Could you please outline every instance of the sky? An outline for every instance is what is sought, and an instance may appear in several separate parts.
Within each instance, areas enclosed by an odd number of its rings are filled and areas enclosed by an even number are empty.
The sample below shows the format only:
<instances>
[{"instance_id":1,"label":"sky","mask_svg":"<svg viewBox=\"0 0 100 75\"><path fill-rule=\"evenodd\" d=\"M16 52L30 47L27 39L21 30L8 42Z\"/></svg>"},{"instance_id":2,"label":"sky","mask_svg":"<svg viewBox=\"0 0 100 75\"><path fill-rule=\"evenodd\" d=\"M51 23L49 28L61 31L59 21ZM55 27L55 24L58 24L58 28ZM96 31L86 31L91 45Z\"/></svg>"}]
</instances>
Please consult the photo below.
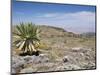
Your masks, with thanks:
<instances>
[{"instance_id":1,"label":"sky","mask_svg":"<svg viewBox=\"0 0 100 75\"><path fill-rule=\"evenodd\" d=\"M93 32L95 32L95 19L96 7L94 6L79 5L67 4L57 4L45 3L31 2L13 1L12 6L12 24L15 25L20 24L22 22L27 23L31 22L38 25L47 25L57 27L64 28L65 30L77 33Z\"/></svg>"}]
</instances>

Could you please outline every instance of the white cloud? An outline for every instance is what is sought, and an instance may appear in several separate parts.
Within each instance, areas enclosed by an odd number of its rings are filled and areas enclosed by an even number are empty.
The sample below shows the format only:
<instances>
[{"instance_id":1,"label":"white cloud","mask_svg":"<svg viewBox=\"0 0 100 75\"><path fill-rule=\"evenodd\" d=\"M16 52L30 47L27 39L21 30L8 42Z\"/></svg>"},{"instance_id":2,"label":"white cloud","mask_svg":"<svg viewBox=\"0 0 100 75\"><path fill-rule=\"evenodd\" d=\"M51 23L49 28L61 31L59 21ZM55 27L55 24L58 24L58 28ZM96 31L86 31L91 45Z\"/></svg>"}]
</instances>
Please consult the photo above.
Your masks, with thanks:
<instances>
[{"instance_id":1,"label":"white cloud","mask_svg":"<svg viewBox=\"0 0 100 75\"><path fill-rule=\"evenodd\" d=\"M61 27L67 30L73 31L76 32L90 32L88 31L92 32L90 31L95 31L95 12L81 11L81 12L67 13L49 13L39 14L41 15L34 19L34 22L40 24L48 24L49 25Z\"/></svg>"},{"instance_id":2,"label":"white cloud","mask_svg":"<svg viewBox=\"0 0 100 75\"><path fill-rule=\"evenodd\" d=\"M79 12L75 12L69 13L38 13L40 14L37 13L34 17L34 14L32 18L32 15L27 17L27 18L24 16L20 18L21 17L16 17L19 23L22 21L29 22L33 22L34 23L44 25L42 24L48 25L55 26L63 28L68 31L68 30L71 31L80 33L81 32L90 32L95 31L95 12L83 11Z\"/></svg>"},{"instance_id":3,"label":"white cloud","mask_svg":"<svg viewBox=\"0 0 100 75\"><path fill-rule=\"evenodd\" d=\"M42 18L53 18L59 15L57 14L59 13L47 13L43 14L37 14L39 15L35 17Z\"/></svg>"},{"instance_id":4,"label":"white cloud","mask_svg":"<svg viewBox=\"0 0 100 75\"><path fill-rule=\"evenodd\" d=\"M42 18L46 18L59 19L72 19L70 20L77 19L83 19L90 18L88 19L93 18L95 17L95 13L91 12L83 11L80 12L70 13L47 13L41 14L38 16L36 17L40 18L38 17Z\"/></svg>"},{"instance_id":5,"label":"white cloud","mask_svg":"<svg viewBox=\"0 0 100 75\"><path fill-rule=\"evenodd\" d=\"M20 11L17 11L12 14L19 15L25 15L25 13Z\"/></svg>"}]
</instances>

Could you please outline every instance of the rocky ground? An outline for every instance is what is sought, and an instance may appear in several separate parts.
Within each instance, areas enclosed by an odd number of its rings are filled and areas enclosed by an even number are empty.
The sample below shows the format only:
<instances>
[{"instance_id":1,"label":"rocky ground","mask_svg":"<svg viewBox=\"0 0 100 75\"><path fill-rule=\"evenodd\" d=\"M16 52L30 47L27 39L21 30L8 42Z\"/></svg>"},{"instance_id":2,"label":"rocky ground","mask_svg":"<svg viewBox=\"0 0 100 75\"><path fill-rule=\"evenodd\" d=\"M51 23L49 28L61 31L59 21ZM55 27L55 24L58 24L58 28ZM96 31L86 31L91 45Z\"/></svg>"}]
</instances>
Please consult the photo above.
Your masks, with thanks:
<instances>
[{"instance_id":1,"label":"rocky ground","mask_svg":"<svg viewBox=\"0 0 100 75\"><path fill-rule=\"evenodd\" d=\"M95 69L96 67L96 58L95 51L96 53L95 44L95 37L88 38L78 37L78 35L70 32L65 31L62 29L57 28L49 27L42 26L40 29L42 30L40 38L41 42L41 45L39 47L39 51L41 51L40 55L38 56L32 55L34 56L28 56L30 55L24 56L19 56L15 50L15 47L12 47L12 73L26 73L39 72L43 72L58 71L78 70L91 69Z\"/></svg>"},{"instance_id":2,"label":"rocky ground","mask_svg":"<svg viewBox=\"0 0 100 75\"><path fill-rule=\"evenodd\" d=\"M73 70L88 69L95 69L95 55L91 55L96 52L91 49L81 48L72 48L74 49L66 50L64 52L65 54L66 55L61 58L55 59L55 61L51 61L48 54L41 54L38 56L32 55L34 56L27 56L29 55L25 56L19 56L15 54L14 55L13 57L12 55L12 73L28 73L37 72L41 72L56 71L69 70Z\"/></svg>"}]
</instances>

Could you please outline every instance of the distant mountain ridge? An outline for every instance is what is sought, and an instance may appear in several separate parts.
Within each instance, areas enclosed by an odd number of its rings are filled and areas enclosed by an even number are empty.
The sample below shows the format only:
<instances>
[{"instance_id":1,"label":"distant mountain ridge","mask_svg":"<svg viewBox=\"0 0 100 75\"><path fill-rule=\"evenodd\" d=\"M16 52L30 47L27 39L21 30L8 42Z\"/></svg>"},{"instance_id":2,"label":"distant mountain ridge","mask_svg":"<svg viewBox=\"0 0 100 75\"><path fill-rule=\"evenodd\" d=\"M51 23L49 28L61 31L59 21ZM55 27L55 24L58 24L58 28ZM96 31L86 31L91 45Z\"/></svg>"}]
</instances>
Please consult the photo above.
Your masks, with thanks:
<instances>
[{"instance_id":1,"label":"distant mountain ridge","mask_svg":"<svg viewBox=\"0 0 100 75\"><path fill-rule=\"evenodd\" d=\"M64 36L71 37L87 37L85 38L95 37L96 35L96 33L94 32L88 32L79 34L73 33L75 32L70 32L62 28L50 26L44 25L40 25L39 28L40 26L40 30L42 30L42 35L50 37L51 36L64 37Z\"/></svg>"},{"instance_id":2,"label":"distant mountain ridge","mask_svg":"<svg viewBox=\"0 0 100 75\"><path fill-rule=\"evenodd\" d=\"M89 37L87 38L92 37L93 37L97 34L94 32L88 32L79 34L73 33L75 32L70 32L62 28L58 27L49 26L45 25L36 25L40 27L39 28L41 32L40 36L43 37L48 37L46 38L51 37L79 37L77 38L82 37ZM12 28L12 31L15 27L14 25Z\"/></svg>"},{"instance_id":3,"label":"distant mountain ridge","mask_svg":"<svg viewBox=\"0 0 100 75\"><path fill-rule=\"evenodd\" d=\"M80 34L80 36L87 37L95 37L96 35L96 33L94 32L88 32Z\"/></svg>"},{"instance_id":4,"label":"distant mountain ridge","mask_svg":"<svg viewBox=\"0 0 100 75\"><path fill-rule=\"evenodd\" d=\"M40 25L39 27L41 31L41 35L44 37L79 37L80 35L73 32L70 32L62 28L50 26L44 25Z\"/></svg>"}]
</instances>

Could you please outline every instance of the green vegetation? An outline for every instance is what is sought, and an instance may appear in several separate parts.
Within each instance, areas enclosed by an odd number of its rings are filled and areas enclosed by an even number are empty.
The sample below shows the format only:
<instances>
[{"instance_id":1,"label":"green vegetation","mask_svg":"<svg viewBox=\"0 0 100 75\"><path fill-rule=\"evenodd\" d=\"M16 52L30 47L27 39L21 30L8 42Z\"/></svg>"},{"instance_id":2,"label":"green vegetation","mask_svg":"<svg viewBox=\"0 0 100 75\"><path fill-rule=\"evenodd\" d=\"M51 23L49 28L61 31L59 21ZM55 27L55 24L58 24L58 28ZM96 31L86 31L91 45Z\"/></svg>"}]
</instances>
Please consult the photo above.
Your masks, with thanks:
<instances>
[{"instance_id":1,"label":"green vegetation","mask_svg":"<svg viewBox=\"0 0 100 75\"><path fill-rule=\"evenodd\" d=\"M13 33L13 37L17 39L13 42L17 49L22 51L24 53L29 53L30 55L34 52L37 52L37 49L36 49L39 44L40 39L39 38L39 34L40 32L37 26L32 24L32 23L25 24L21 23L21 24L16 26L15 29L15 31Z\"/></svg>"}]
</instances>

